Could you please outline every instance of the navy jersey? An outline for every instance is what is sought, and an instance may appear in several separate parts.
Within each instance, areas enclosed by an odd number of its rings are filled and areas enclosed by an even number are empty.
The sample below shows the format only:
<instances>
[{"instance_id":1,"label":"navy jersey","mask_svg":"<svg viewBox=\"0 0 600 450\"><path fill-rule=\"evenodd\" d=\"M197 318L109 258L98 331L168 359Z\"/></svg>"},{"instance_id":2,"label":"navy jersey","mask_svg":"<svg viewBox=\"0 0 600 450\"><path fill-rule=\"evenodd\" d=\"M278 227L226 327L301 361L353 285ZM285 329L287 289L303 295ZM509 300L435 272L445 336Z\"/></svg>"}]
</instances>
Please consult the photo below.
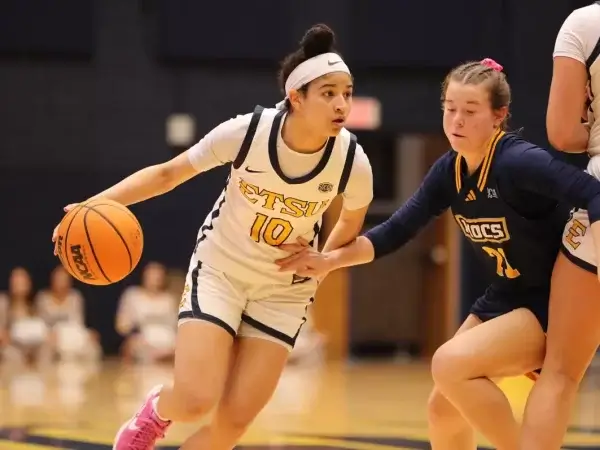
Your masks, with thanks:
<instances>
[{"instance_id":1,"label":"navy jersey","mask_svg":"<svg viewBox=\"0 0 600 450\"><path fill-rule=\"evenodd\" d=\"M513 137L504 137L504 133L498 133L492 141L484 160L474 173L469 175L466 162L460 155L454 154L454 180L456 194L450 206L455 219L464 235L472 244L486 268L496 291L512 290L515 286L523 289L540 288L548 291L553 266L560 247L562 233L568 217L568 207L552 198L539 199L537 194L525 199L520 212L505 200L505 193L514 196L514 185L507 176L522 152L518 143L520 139ZM527 198L531 195L527 190L519 194Z\"/></svg>"},{"instance_id":2,"label":"navy jersey","mask_svg":"<svg viewBox=\"0 0 600 450\"><path fill-rule=\"evenodd\" d=\"M469 175L463 157L451 150L437 160L414 195L385 222L368 231L365 235L372 243L377 258L396 250L410 239L433 218L450 208L462 232L475 248L481 261L487 267L496 287L502 289L516 287L548 289L553 265L560 245L562 230L567 219L568 207L579 207L588 210L591 223L600 219L600 182L586 173L553 157L546 151L514 135L499 131L490 142L486 155L477 170Z\"/></svg>"}]
</instances>

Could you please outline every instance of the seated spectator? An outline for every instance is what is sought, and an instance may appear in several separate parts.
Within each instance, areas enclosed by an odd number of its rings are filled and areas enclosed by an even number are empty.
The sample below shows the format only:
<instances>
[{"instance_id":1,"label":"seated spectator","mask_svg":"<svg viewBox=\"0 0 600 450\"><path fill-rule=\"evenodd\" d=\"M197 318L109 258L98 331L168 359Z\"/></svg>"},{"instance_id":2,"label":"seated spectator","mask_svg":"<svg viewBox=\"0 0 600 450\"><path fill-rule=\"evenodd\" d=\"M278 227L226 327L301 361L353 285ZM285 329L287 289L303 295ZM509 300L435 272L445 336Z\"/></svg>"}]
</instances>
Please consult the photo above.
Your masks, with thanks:
<instances>
[{"instance_id":1,"label":"seated spectator","mask_svg":"<svg viewBox=\"0 0 600 450\"><path fill-rule=\"evenodd\" d=\"M33 288L31 278L27 270L21 267L17 267L10 273L8 291L0 294L0 320L3 330L0 340L0 349L3 362L11 364L36 363L50 362L52 343L46 324L39 316L33 303Z\"/></svg>"},{"instance_id":2,"label":"seated spectator","mask_svg":"<svg viewBox=\"0 0 600 450\"><path fill-rule=\"evenodd\" d=\"M72 278L62 266L58 266L51 273L49 288L40 292L37 296L35 302L39 314L51 332L53 344L53 358L60 360L98 360L102 353L99 340L99 336L97 332L85 326L84 299L79 290L73 288Z\"/></svg>"},{"instance_id":3,"label":"seated spectator","mask_svg":"<svg viewBox=\"0 0 600 450\"><path fill-rule=\"evenodd\" d=\"M176 303L178 309L181 297L185 287L185 283L187 272L183 270L179 269L171 269L167 271L166 278L165 289L173 298Z\"/></svg>"},{"instance_id":4,"label":"seated spectator","mask_svg":"<svg viewBox=\"0 0 600 450\"><path fill-rule=\"evenodd\" d=\"M177 320L177 299L165 289L166 281L166 271L163 265L155 262L151 262L145 266L142 276L141 286L132 286L126 289L120 298L116 321L116 331L125 338L122 347L122 354L125 361L154 362L170 360L174 355Z\"/></svg>"}]
</instances>

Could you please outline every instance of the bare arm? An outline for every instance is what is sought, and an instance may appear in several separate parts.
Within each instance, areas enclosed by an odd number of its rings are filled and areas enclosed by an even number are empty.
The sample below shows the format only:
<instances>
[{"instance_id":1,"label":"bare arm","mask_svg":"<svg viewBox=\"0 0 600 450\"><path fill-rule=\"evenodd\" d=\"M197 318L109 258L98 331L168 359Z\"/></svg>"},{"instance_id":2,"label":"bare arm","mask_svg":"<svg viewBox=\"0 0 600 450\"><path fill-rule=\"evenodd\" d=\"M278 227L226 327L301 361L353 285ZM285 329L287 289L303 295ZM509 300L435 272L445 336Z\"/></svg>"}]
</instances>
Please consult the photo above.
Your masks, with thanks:
<instances>
[{"instance_id":1,"label":"bare arm","mask_svg":"<svg viewBox=\"0 0 600 450\"><path fill-rule=\"evenodd\" d=\"M597 25L600 18L600 9L595 5L590 5L575 10L566 18L558 32L553 53L553 73L549 97L546 122L549 142L557 149L566 152L573 153L586 152L589 136L589 127L581 121L584 111L587 119L587 87L588 77L586 65L600 36L600 30Z\"/></svg>"},{"instance_id":2,"label":"bare arm","mask_svg":"<svg viewBox=\"0 0 600 450\"><path fill-rule=\"evenodd\" d=\"M373 198L373 177L372 168L368 158L361 145L357 145L355 156L347 185L342 195L343 201L343 205L340 215L325 244L322 251L327 252L341 247L354 240L361 232L369 206Z\"/></svg>"},{"instance_id":3,"label":"bare arm","mask_svg":"<svg viewBox=\"0 0 600 450\"><path fill-rule=\"evenodd\" d=\"M554 58L553 73L548 104L546 123L549 142L558 150L569 153L581 153L586 151L589 137L589 129L586 124L581 122L582 109L587 97L586 91L587 75L585 66L577 60L567 57L558 56Z\"/></svg>"},{"instance_id":4,"label":"bare arm","mask_svg":"<svg viewBox=\"0 0 600 450\"><path fill-rule=\"evenodd\" d=\"M346 246L332 251L326 254L325 256L328 262L328 266L333 270L341 268L364 264L371 262L375 259L375 250L371 240L364 236L360 236Z\"/></svg>"},{"instance_id":5,"label":"bare arm","mask_svg":"<svg viewBox=\"0 0 600 450\"><path fill-rule=\"evenodd\" d=\"M354 240L360 233L362 229L367 211L368 211L368 206L355 210L342 209L339 218L331 232L322 250L325 253L341 247Z\"/></svg>"},{"instance_id":6,"label":"bare arm","mask_svg":"<svg viewBox=\"0 0 600 450\"><path fill-rule=\"evenodd\" d=\"M183 153L164 163L147 167L136 172L115 185L91 198L108 198L124 205L131 205L166 193L200 173L232 161L236 156L249 124L251 114L240 116L222 123L212 130L196 144Z\"/></svg>"},{"instance_id":7,"label":"bare arm","mask_svg":"<svg viewBox=\"0 0 600 450\"><path fill-rule=\"evenodd\" d=\"M190 179L199 172L191 163L186 151L182 154L165 163L147 167L138 171L102 192L88 199L89 200L101 198L106 198L127 206L158 196L170 191L180 184ZM57 241L59 224L53 230L52 240L55 244L54 249L54 254L57 255ZM65 213L69 211L77 205L77 203L67 205L64 209Z\"/></svg>"},{"instance_id":8,"label":"bare arm","mask_svg":"<svg viewBox=\"0 0 600 450\"><path fill-rule=\"evenodd\" d=\"M101 198L108 198L124 205L131 205L163 194L170 191L181 184L195 176L198 172L192 165L186 151L176 157L164 163L147 167L134 173L113 186L98 194L92 197L92 199Z\"/></svg>"}]
</instances>

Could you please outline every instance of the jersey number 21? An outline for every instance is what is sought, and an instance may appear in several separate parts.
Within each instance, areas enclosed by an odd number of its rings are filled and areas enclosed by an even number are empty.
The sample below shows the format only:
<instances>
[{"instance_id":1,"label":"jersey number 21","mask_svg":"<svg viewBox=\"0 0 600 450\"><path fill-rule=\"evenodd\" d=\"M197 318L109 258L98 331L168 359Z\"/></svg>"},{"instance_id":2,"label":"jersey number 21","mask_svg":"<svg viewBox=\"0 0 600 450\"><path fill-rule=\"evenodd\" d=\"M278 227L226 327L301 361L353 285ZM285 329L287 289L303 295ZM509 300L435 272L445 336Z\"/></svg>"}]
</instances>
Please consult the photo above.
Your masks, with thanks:
<instances>
[{"instance_id":1,"label":"jersey number 21","mask_svg":"<svg viewBox=\"0 0 600 450\"><path fill-rule=\"evenodd\" d=\"M510 279L514 279L520 276L520 272L516 269L511 266L506 257L504 250L501 248L495 248L484 246L481 248L491 257L496 258L496 272L498 276L505 277Z\"/></svg>"}]
</instances>

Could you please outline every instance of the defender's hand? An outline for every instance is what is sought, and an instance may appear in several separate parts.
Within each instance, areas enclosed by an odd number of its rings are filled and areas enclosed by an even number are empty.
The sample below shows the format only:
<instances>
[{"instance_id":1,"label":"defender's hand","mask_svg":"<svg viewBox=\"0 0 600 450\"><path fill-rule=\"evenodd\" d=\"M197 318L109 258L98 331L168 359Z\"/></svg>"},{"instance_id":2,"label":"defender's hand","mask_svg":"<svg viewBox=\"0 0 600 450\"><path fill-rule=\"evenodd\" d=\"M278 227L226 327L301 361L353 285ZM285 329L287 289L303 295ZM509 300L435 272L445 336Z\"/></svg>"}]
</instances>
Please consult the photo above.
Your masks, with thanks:
<instances>
[{"instance_id":1,"label":"defender's hand","mask_svg":"<svg viewBox=\"0 0 600 450\"><path fill-rule=\"evenodd\" d=\"M306 249L287 257L277 260L276 264L280 266L279 270L283 272L293 272L298 276L314 278L320 280L333 269L331 261L326 255L312 249Z\"/></svg>"}]
</instances>

